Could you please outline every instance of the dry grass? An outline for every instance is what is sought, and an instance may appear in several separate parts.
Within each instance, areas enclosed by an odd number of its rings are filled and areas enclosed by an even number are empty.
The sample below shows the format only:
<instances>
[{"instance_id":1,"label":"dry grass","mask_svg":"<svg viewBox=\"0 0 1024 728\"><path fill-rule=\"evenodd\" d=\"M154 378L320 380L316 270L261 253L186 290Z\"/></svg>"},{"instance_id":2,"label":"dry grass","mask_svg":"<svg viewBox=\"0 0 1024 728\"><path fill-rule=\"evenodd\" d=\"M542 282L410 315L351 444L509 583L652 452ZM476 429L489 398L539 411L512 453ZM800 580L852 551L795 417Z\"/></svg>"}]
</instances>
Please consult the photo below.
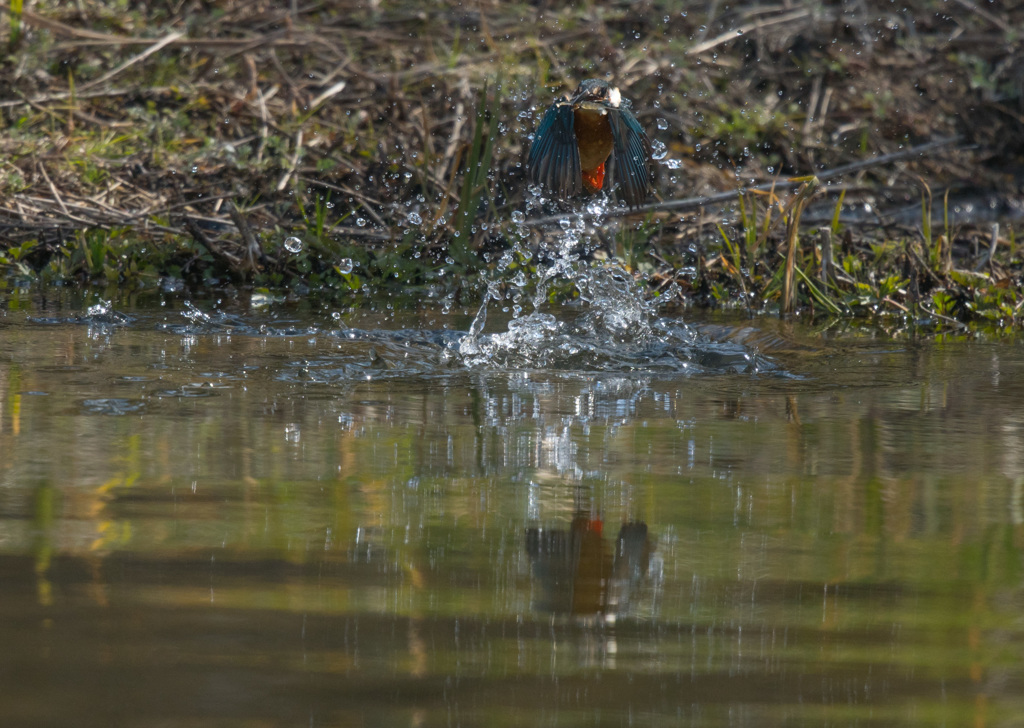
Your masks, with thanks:
<instances>
[{"instance_id":1,"label":"dry grass","mask_svg":"<svg viewBox=\"0 0 1024 728\"><path fill-rule=\"evenodd\" d=\"M666 148L651 208L604 235L610 248L641 219L652 238L636 261L655 287L678 281L684 297L705 302L736 300L736 291L753 292L756 306L780 301L771 283L785 266L788 240L802 247L791 263L807 273L820 252L785 225L774 225L794 193L749 195L749 212L772 227L758 246L738 246L735 263L722 239L748 236L735 206L675 202L739 189L853 165L845 175L833 175L804 212L802 225L835 228L838 265L884 266L872 277L846 267L844 275L905 308L938 290L962 294L950 273L982 267L990 282L1020 293L1020 262L1013 225L1002 224L991 257L989 221L940 223L947 189L954 203L986 194L1007 207L1020 197L1019 169L1024 153L1024 48L1016 29L1024 26L1024 9L1014 4L914 0L898 11L889 2L757 4L724 10L716 2L681 15L675 2L601 3L576 8L499 2L408 4L221 2L40 2L25 13L5 61L0 104L5 131L0 144L0 247L10 273L132 280L120 261L126 244L138 271L209 281L229 276L267 286L306 277L315 285L353 284L331 272L336 257L355 257L369 277L428 283L449 254L457 229L460 267L481 266L510 245L510 213L524 209L524 153L539 110L583 76L608 76L632 99L641 121ZM497 121L486 184L463 184L476 128ZM840 276L827 296L851 311L860 292ZM814 306L815 297L798 276L786 291L796 308ZM280 244L293 233L308 242L305 271ZM885 292L877 283L894 271L913 284ZM937 139L959 140L921 155L904 152ZM921 199L931 199L939 238L921 215ZM830 223L838 195L845 194L842 218ZM847 214L869 205L873 213L855 222ZM542 243L545 227L532 225L532 244ZM950 254L943 271L940 246ZM881 156L886 164L859 164Z\"/></svg>"}]
</instances>

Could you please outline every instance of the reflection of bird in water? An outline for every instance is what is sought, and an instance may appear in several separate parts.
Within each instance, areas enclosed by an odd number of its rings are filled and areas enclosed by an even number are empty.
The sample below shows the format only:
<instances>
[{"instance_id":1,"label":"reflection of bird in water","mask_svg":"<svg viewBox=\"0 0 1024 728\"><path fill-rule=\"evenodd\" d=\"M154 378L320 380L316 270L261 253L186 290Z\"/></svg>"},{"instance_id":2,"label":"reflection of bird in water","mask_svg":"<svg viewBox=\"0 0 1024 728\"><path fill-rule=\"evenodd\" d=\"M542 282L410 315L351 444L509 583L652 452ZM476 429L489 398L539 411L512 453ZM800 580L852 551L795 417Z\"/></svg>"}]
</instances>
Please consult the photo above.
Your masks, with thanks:
<instances>
[{"instance_id":1,"label":"reflection of bird in water","mask_svg":"<svg viewBox=\"0 0 1024 728\"><path fill-rule=\"evenodd\" d=\"M579 509L573 519L569 530L529 528L526 533L526 547L534 576L541 586L543 596L534 603L540 611L578 615L599 614L621 614L628 610L629 602L647 571L651 548L646 524L642 522L627 522L620 528L612 554L603 538L603 521Z\"/></svg>"},{"instance_id":2,"label":"reflection of bird in water","mask_svg":"<svg viewBox=\"0 0 1024 728\"><path fill-rule=\"evenodd\" d=\"M649 139L632 112L629 100L622 98L618 89L601 80L590 79L582 81L571 97L557 100L544 115L536 131L527 162L532 181L541 185L561 200L584 192L595 193L604 188L616 187L629 207L638 207L647 199L651 184L651 165L652 149ZM610 168L610 184L606 185L606 162Z\"/></svg>"},{"instance_id":3,"label":"reflection of bird in water","mask_svg":"<svg viewBox=\"0 0 1024 728\"><path fill-rule=\"evenodd\" d=\"M647 574L652 550L646 523L640 522L628 522L621 526L616 541L612 567L612 574L607 586L605 598L606 612L616 614L626 614L629 610L631 599L635 596L642 578Z\"/></svg>"}]
</instances>

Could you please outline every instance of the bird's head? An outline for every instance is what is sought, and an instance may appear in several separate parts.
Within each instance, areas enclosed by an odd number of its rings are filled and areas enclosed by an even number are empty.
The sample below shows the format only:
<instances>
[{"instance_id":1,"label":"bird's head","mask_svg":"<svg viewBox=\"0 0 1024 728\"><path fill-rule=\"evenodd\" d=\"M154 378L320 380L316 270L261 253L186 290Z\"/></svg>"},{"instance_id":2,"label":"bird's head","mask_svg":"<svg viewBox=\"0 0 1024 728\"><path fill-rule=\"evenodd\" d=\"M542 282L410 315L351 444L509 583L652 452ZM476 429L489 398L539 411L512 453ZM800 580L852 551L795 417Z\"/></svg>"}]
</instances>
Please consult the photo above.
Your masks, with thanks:
<instances>
[{"instance_id":1,"label":"bird's head","mask_svg":"<svg viewBox=\"0 0 1024 728\"><path fill-rule=\"evenodd\" d=\"M622 102L621 94L617 88L610 85L605 81L597 79L588 79L581 82L571 98L571 104L577 108L600 110L610 108L619 108Z\"/></svg>"}]
</instances>

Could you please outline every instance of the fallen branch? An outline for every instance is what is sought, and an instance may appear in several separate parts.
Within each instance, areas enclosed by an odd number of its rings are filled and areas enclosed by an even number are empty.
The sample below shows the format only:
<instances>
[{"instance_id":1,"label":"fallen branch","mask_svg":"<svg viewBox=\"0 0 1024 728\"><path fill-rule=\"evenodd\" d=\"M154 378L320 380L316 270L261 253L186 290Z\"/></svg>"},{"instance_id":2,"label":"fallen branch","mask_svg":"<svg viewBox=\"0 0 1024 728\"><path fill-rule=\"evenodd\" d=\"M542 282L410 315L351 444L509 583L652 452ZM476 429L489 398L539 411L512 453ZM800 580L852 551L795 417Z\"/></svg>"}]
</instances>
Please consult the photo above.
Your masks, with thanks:
<instances>
[{"instance_id":1,"label":"fallen branch","mask_svg":"<svg viewBox=\"0 0 1024 728\"><path fill-rule=\"evenodd\" d=\"M224 250L210 239L195 220L190 217L185 217L184 221L186 229L195 241L223 263L229 270L241 275L240 259Z\"/></svg>"},{"instance_id":2,"label":"fallen branch","mask_svg":"<svg viewBox=\"0 0 1024 728\"><path fill-rule=\"evenodd\" d=\"M682 212L714 206L729 202L748 192L788 191L798 188L803 182L791 179L784 181L776 181L708 196L664 201L648 204L632 210L624 207L613 208L605 215L606 219L664 211ZM947 137L903 150L852 163L817 173L817 178L822 181L839 177L866 169L925 155L958 142L959 137ZM580 218L583 213L570 213L529 219L525 221L526 225L534 227L554 224L565 218Z\"/></svg>"}]
</instances>

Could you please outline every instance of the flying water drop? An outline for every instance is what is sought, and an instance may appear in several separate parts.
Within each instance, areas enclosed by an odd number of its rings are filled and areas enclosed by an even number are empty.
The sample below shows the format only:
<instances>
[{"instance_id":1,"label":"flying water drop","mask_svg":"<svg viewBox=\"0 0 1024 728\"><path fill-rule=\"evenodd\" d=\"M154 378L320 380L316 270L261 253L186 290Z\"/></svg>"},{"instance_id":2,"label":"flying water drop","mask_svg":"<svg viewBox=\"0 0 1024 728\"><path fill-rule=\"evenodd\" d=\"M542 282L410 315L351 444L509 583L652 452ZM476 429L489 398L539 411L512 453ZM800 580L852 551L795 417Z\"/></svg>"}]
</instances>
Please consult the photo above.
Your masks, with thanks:
<instances>
[{"instance_id":1,"label":"flying water drop","mask_svg":"<svg viewBox=\"0 0 1024 728\"><path fill-rule=\"evenodd\" d=\"M284 240L284 247L291 253L295 254L301 252L304 246L303 240L295 236L290 236Z\"/></svg>"},{"instance_id":2,"label":"flying water drop","mask_svg":"<svg viewBox=\"0 0 1024 728\"><path fill-rule=\"evenodd\" d=\"M87 315L91 317L98 317L110 314L112 310L112 305L110 300L101 300L99 303L88 307L87 311Z\"/></svg>"}]
</instances>

